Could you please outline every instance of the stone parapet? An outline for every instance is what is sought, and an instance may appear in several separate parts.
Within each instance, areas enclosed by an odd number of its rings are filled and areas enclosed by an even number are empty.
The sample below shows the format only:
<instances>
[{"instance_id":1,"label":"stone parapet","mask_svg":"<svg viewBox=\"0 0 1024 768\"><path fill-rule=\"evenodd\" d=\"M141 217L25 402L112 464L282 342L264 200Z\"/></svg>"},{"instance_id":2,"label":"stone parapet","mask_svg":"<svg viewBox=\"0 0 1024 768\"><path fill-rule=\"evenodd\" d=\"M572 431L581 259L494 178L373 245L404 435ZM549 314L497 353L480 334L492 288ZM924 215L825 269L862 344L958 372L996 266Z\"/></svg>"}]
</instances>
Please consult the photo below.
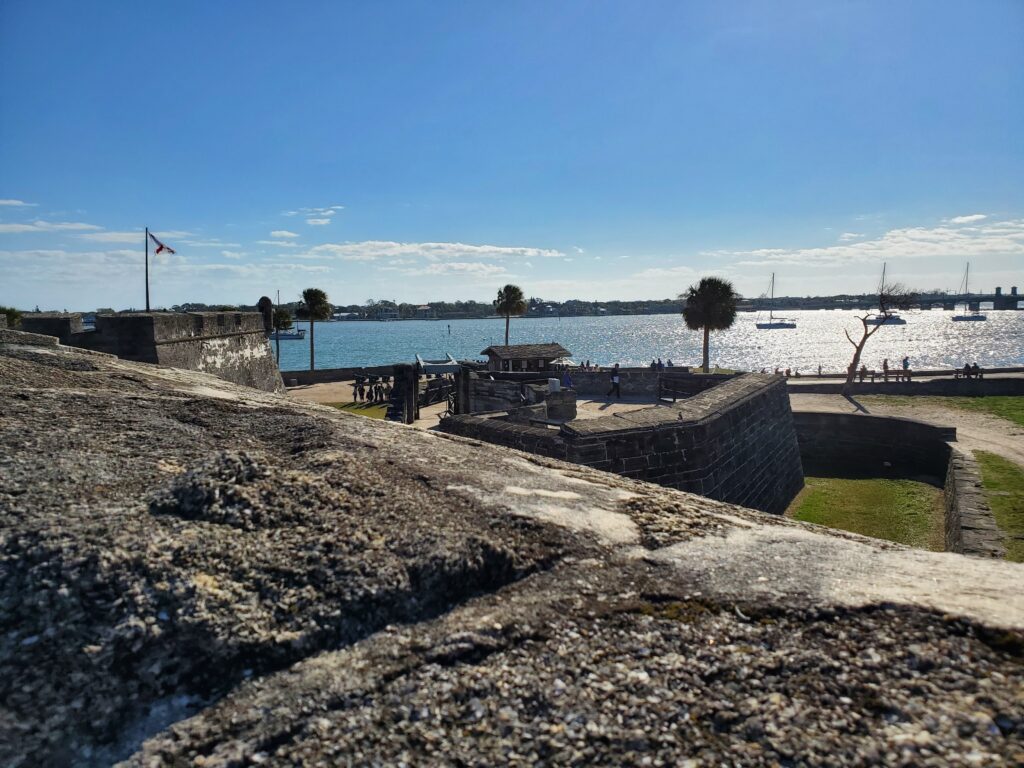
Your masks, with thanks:
<instances>
[{"instance_id":1,"label":"stone parapet","mask_svg":"<svg viewBox=\"0 0 1024 768\"><path fill-rule=\"evenodd\" d=\"M950 453L944 488L945 508L945 547L947 551L982 557L1003 558L1006 554L1004 534L998 527L983 492L980 475L975 458L954 448Z\"/></svg>"},{"instance_id":2,"label":"stone parapet","mask_svg":"<svg viewBox=\"0 0 1024 768\"><path fill-rule=\"evenodd\" d=\"M566 459L571 462L769 512L782 513L803 485L803 471L784 381L776 377L747 373L672 406L653 407L592 419L580 419L563 424L558 433L548 429L526 434L521 431L534 428L499 419L468 416L441 420L440 430Z\"/></svg>"}]
</instances>

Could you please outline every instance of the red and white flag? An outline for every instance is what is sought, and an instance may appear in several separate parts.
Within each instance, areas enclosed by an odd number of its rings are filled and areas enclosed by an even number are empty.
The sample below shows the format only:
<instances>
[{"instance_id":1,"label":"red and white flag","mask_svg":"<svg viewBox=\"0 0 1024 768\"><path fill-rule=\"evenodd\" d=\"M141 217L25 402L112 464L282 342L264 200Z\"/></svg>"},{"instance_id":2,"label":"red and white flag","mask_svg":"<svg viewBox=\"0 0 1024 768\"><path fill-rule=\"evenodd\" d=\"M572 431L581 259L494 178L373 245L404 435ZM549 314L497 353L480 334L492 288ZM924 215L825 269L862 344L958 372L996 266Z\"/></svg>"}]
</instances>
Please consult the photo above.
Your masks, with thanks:
<instances>
[{"instance_id":1,"label":"red and white flag","mask_svg":"<svg viewBox=\"0 0 1024 768\"><path fill-rule=\"evenodd\" d=\"M165 251L171 254L176 254L175 250L171 248L163 243L151 233L149 233L149 236L156 245L157 246L155 254L159 254Z\"/></svg>"}]
</instances>

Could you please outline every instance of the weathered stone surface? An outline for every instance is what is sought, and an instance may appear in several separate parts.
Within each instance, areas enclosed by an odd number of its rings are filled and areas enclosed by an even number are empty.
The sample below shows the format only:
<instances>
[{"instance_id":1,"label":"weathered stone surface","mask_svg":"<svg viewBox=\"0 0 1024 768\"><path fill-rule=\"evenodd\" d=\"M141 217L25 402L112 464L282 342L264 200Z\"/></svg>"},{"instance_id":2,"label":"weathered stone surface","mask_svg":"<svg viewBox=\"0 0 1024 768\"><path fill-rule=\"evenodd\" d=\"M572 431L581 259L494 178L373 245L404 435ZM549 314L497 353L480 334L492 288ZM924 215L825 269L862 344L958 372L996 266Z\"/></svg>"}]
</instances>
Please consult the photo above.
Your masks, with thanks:
<instances>
[{"instance_id":1,"label":"weathered stone surface","mask_svg":"<svg viewBox=\"0 0 1024 768\"><path fill-rule=\"evenodd\" d=\"M52 349L0 346L0 763L7 765L104 765L128 756L130 765L547 764L687 764L1010 764L1021 761L1024 599L1012 586L1024 577L1021 565L911 550L799 524L587 468L301 404L204 375Z\"/></svg>"}]
</instances>

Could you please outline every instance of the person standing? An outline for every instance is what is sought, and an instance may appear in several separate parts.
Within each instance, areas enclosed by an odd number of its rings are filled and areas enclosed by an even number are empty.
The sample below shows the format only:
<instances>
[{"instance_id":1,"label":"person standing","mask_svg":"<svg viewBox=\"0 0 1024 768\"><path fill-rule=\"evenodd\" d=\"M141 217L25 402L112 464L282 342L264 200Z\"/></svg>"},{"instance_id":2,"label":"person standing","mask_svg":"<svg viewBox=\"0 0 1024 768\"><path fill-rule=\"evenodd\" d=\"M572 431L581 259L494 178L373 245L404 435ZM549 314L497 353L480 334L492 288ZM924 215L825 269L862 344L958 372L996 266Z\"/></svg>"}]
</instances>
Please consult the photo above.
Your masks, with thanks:
<instances>
[{"instance_id":1,"label":"person standing","mask_svg":"<svg viewBox=\"0 0 1024 768\"><path fill-rule=\"evenodd\" d=\"M887 358L885 358L882 365L883 371L883 381L887 382L889 373L889 364Z\"/></svg>"},{"instance_id":2,"label":"person standing","mask_svg":"<svg viewBox=\"0 0 1024 768\"><path fill-rule=\"evenodd\" d=\"M621 399L620 382L619 363L615 363L611 371L611 386L606 396L607 397L611 397L613 393L618 399Z\"/></svg>"}]
</instances>

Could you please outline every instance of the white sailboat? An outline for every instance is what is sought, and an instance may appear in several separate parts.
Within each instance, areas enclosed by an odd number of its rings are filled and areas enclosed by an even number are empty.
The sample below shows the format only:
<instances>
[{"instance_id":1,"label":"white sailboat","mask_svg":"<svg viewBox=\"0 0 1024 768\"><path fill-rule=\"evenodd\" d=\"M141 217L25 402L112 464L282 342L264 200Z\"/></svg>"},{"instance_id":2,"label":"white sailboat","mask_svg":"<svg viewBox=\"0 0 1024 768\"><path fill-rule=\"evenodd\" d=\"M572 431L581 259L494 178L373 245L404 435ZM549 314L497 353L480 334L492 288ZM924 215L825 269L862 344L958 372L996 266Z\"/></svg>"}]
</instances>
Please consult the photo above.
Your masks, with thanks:
<instances>
[{"instance_id":1,"label":"white sailboat","mask_svg":"<svg viewBox=\"0 0 1024 768\"><path fill-rule=\"evenodd\" d=\"M953 321L983 321L987 320L987 316L981 313L980 310L970 310L969 289L969 261L966 266L964 279L962 283L963 293L965 297L965 312L962 314L955 314L951 317Z\"/></svg>"},{"instance_id":2,"label":"white sailboat","mask_svg":"<svg viewBox=\"0 0 1024 768\"><path fill-rule=\"evenodd\" d=\"M772 272L770 287L769 322L760 322L756 323L756 328L761 329L795 329L796 325L795 321L787 319L781 319L776 320L773 313L774 297L774 286L775 276Z\"/></svg>"},{"instance_id":3,"label":"white sailboat","mask_svg":"<svg viewBox=\"0 0 1024 768\"><path fill-rule=\"evenodd\" d=\"M878 314L870 317L865 321L870 325L904 325L908 322L896 312L891 312L888 314ZM885 287L885 280L886 264L883 262L883 270L881 279L879 285L879 294L881 295Z\"/></svg>"}]
</instances>

